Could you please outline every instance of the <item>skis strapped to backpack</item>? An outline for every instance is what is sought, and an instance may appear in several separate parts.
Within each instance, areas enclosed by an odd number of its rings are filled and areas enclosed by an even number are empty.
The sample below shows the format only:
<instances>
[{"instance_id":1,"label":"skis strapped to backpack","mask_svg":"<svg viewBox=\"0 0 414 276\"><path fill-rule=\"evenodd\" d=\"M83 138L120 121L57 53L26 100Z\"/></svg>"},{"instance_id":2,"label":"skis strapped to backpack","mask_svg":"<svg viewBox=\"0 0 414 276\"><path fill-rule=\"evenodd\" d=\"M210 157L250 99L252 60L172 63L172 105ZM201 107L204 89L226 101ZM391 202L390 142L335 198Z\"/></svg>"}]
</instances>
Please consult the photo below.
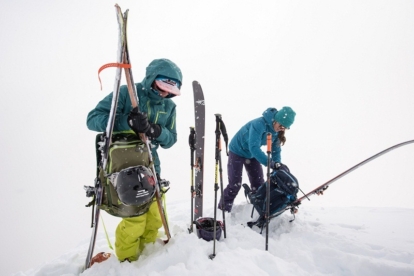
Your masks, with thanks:
<instances>
[{"instance_id":1,"label":"skis strapped to backpack","mask_svg":"<svg viewBox=\"0 0 414 276\"><path fill-rule=\"evenodd\" d=\"M100 136L103 140L99 149L101 153L101 159L98 166L105 172L108 166L109 150L112 143L113 131L120 90L120 86L122 73L122 69L125 69L126 80L131 101L133 107L138 107L138 99L136 90L132 75L127 42L127 27L128 9L123 14L120 8L117 4L115 5L118 24L118 46L117 59L116 63L111 63L103 65L98 72L98 78L100 72L104 69L110 67L117 67L110 111L107 126L104 134ZM92 233L84 268L87 269L91 266L91 262L95 245L100 213L100 207L102 203L103 195L103 184L99 176L99 167L98 169L97 176L95 180L95 187L89 187L85 186L86 193L88 197L93 197L93 200L86 206L93 206L92 215ZM159 181L157 177L154 177L156 190L155 194L164 229L167 239L163 242L167 243L171 237L163 205ZM148 161L151 166L151 170L154 176L156 176L155 168L153 162L151 151L150 143L145 134L140 134L140 138L146 145L149 160Z\"/></svg>"},{"instance_id":2,"label":"skis strapped to backpack","mask_svg":"<svg viewBox=\"0 0 414 276\"><path fill-rule=\"evenodd\" d=\"M109 149L112 137L115 118L119 95L122 72L122 66L117 66L121 64L125 50L126 29L124 25L124 20L118 17L120 9L118 5L116 5L118 24L118 45L117 62L115 63L104 65L98 72L98 77L100 71L108 67L117 67L113 92L111 107L105 134L103 136L103 144L101 148L102 156L101 165L104 171L108 164ZM95 182L95 187L91 189L90 187L85 187L88 196L93 196L93 201L89 204L93 204L92 227L93 228L89 247L85 263L84 269L88 269L90 267L96 240L97 231L99 222L100 212L100 206L102 202L103 192L103 187L100 179L97 176Z\"/></svg>"},{"instance_id":3,"label":"skis strapped to backpack","mask_svg":"<svg viewBox=\"0 0 414 276\"><path fill-rule=\"evenodd\" d=\"M167 244L171 237L169 227L165 210L163 204L162 196L161 191L160 184L157 177L155 177L155 182L156 190L155 195L160 215L165 233L167 239L163 242ZM134 82L132 73L131 66L124 67L125 72L128 90L131 102L133 108L137 107L139 112L139 102L137 94L136 87ZM125 27L125 49L123 57L123 64L130 64L130 60L128 47L127 40L127 34L126 30L127 26L127 20L128 10L126 10L123 16L119 6L117 6L118 16L123 18L123 24ZM145 133L141 133L140 136L141 140L145 142L149 155L149 159L152 171L154 176L157 175L154 164L152 154L150 142Z\"/></svg>"}]
</instances>

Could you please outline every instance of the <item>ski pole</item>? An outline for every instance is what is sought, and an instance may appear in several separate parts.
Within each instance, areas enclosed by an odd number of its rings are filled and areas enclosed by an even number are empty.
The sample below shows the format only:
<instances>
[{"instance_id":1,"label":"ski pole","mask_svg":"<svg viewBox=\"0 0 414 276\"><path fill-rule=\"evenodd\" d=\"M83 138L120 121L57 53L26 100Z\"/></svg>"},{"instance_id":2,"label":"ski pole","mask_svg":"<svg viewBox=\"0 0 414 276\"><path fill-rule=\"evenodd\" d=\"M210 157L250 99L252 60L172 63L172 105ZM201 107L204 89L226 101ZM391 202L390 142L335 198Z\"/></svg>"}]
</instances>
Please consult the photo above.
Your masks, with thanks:
<instances>
[{"instance_id":1,"label":"ski pole","mask_svg":"<svg viewBox=\"0 0 414 276\"><path fill-rule=\"evenodd\" d=\"M223 206L222 211L223 224L223 228L224 238L226 238L226 227L225 214L224 201L223 192L224 194L223 187L223 179L222 170L221 153L221 140L219 140L219 166L220 180L221 198L221 206Z\"/></svg>"},{"instance_id":2,"label":"ski pole","mask_svg":"<svg viewBox=\"0 0 414 276\"><path fill-rule=\"evenodd\" d=\"M223 178L221 156L221 148L222 150L221 144L221 140L219 140L219 165L220 179L221 199L221 206L224 206L224 198L223 193L224 195L223 188ZM226 153L228 157L228 136L225 125L221 117L221 115L219 119L220 121L220 131L223 137L226 144ZM225 215L225 211L223 207L222 212L223 222L223 226L224 238L226 238L226 228Z\"/></svg>"},{"instance_id":3,"label":"ski pole","mask_svg":"<svg viewBox=\"0 0 414 276\"><path fill-rule=\"evenodd\" d=\"M269 200L270 202L270 173L271 155L272 135L273 134L269 133L267 135L267 178L266 197L266 213L265 217L266 223L266 242L265 246L266 252L268 249L268 243L269 223L269 219L270 205Z\"/></svg>"},{"instance_id":4,"label":"ski pole","mask_svg":"<svg viewBox=\"0 0 414 276\"><path fill-rule=\"evenodd\" d=\"M215 147L215 180L214 189L215 193L214 206L214 213L213 234L213 253L208 258L212 259L216 256L215 252L216 238L216 231L217 223L216 219L217 215L217 199L218 181L219 161L219 156L220 150L219 152L220 134L220 127L221 115L219 114L215 114L216 118L216 128L215 132L216 136Z\"/></svg>"},{"instance_id":5,"label":"ski pole","mask_svg":"<svg viewBox=\"0 0 414 276\"><path fill-rule=\"evenodd\" d=\"M191 179L190 177L191 185L191 191L190 189L191 195L191 220L190 224L189 233L193 233L194 212L193 214L194 200L195 193L194 184L194 161L195 143L196 135L194 127L190 127L189 143L191 155L190 159L191 173Z\"/></svg>"}]
</instances>

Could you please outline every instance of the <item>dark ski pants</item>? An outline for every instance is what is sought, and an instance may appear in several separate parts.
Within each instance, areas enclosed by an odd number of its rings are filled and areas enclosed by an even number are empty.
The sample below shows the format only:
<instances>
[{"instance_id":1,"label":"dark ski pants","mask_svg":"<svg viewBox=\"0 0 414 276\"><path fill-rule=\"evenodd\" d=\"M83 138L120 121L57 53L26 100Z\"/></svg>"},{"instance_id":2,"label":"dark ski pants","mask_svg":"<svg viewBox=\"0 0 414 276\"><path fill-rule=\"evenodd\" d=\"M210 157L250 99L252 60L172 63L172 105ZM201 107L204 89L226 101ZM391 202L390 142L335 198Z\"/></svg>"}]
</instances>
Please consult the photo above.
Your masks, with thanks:
<instances>
[{"instance_id":1,"label":"dark ski pants","mask_svg":"<svg viewBox=\"0 0 414 276\"><path fill-rule=\"evenodd\" d=\"M242 178L243 166L245 167L250 183L251 191L255 191L264 183L263 171L261 163L254 158L250 159L244 158L237 155L230 151L229 154L227 167L228 179L229 182L223 193L224 199L224 205L225 211L230 212L235 198L240 190L242 183ZM222 208L220 199L219 208L222 209Z\"/></svg>"}]
</instances>

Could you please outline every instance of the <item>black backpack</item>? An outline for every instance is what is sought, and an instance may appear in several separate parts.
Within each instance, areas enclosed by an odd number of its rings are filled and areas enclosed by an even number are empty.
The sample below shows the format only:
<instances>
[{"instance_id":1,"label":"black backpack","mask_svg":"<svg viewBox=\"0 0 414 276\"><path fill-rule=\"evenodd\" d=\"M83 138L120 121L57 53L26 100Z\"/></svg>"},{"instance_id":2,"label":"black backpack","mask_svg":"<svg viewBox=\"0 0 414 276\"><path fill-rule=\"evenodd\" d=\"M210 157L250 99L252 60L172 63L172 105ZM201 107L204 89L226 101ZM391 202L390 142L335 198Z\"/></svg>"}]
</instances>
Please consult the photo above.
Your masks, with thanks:
<instances>
[{"instance_id":1,"label":"black backpack","mask_svg":"<svg viewBox=\"0 0 414 276\"><path fill-rule=\"evenodd\" d=\"M295 176L291 174L287 166L283 165L282 167L272 172L270 176L270 195L269 216L270 218L278 216L285 211L286 207L297 199L297 194L299 190L299 184ZM245 194L249 199L253 206L260 216L258 220L249 224L249 226L258 225L256 226L262 227L265 220L266 208L266 194L267 182L264 182L255 193L252 193L249 186L246 184L242 184L245 190Z\"/></svg>"}]
</instances>

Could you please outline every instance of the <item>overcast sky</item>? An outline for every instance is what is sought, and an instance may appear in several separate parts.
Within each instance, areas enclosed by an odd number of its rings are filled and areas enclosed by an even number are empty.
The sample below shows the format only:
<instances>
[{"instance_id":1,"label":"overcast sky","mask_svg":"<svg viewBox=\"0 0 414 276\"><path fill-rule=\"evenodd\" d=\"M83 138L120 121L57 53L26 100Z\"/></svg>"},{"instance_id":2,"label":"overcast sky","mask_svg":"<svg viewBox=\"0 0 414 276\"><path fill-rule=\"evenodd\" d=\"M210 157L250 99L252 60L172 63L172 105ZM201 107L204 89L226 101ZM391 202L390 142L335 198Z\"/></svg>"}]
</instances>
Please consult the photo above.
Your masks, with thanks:
<instances>
[{"instance_id":1,"label":"overcast sky","mask_svg":"<svg viewBox=\"0 0 414 276\"><path fill-rule=\"evenodd\" d=\"M207 115L206 120L205 198L213 203L214 185L214 113L221 113L230 137L246 122L259 116L268 107L291 106L297 113L296 121L287 133L287 142L282 151L282 159L297 177L303 190L308 191L365 159L390 146L414 138L414 2L407 1L170 1L117 1L123 10L130 8L128 30L130 52L135 82L143 80L146 65L155 58L169 58L181 67L184 77L182 96L173 98L177 105L177 125L179 140L172 149L160 151L164 178L170 179L172 187L167 200L189 200L190 182L190 152L188 144L189 127L194 125L192 88L191 81L198 80L204 89ZM88 201L83 192L83 185L93 185L95 169L94 142L95 133L86 129L86 115L113 87L115 69L107 69L101 73L103 88L101 92L97 74L98 68L103 64L115 61L117 48L117 26L114 5L111 1L40 1L0 1L0 92L2 96L0 103L2 197L0 242L5 248L0 254L2 274L24 270L56 257L90 236L90 209L83 207ZM412 196L414 192L414 146L410 145L394 151L368 164L333 184L324 197L318 197L308 204L327 206L391 206L413 208ZM235 202L245 200L240 193ZM223 165L228 158L223 154ZM224 167L225 183L228 176Z\"/></svg>"}]
</instances>

